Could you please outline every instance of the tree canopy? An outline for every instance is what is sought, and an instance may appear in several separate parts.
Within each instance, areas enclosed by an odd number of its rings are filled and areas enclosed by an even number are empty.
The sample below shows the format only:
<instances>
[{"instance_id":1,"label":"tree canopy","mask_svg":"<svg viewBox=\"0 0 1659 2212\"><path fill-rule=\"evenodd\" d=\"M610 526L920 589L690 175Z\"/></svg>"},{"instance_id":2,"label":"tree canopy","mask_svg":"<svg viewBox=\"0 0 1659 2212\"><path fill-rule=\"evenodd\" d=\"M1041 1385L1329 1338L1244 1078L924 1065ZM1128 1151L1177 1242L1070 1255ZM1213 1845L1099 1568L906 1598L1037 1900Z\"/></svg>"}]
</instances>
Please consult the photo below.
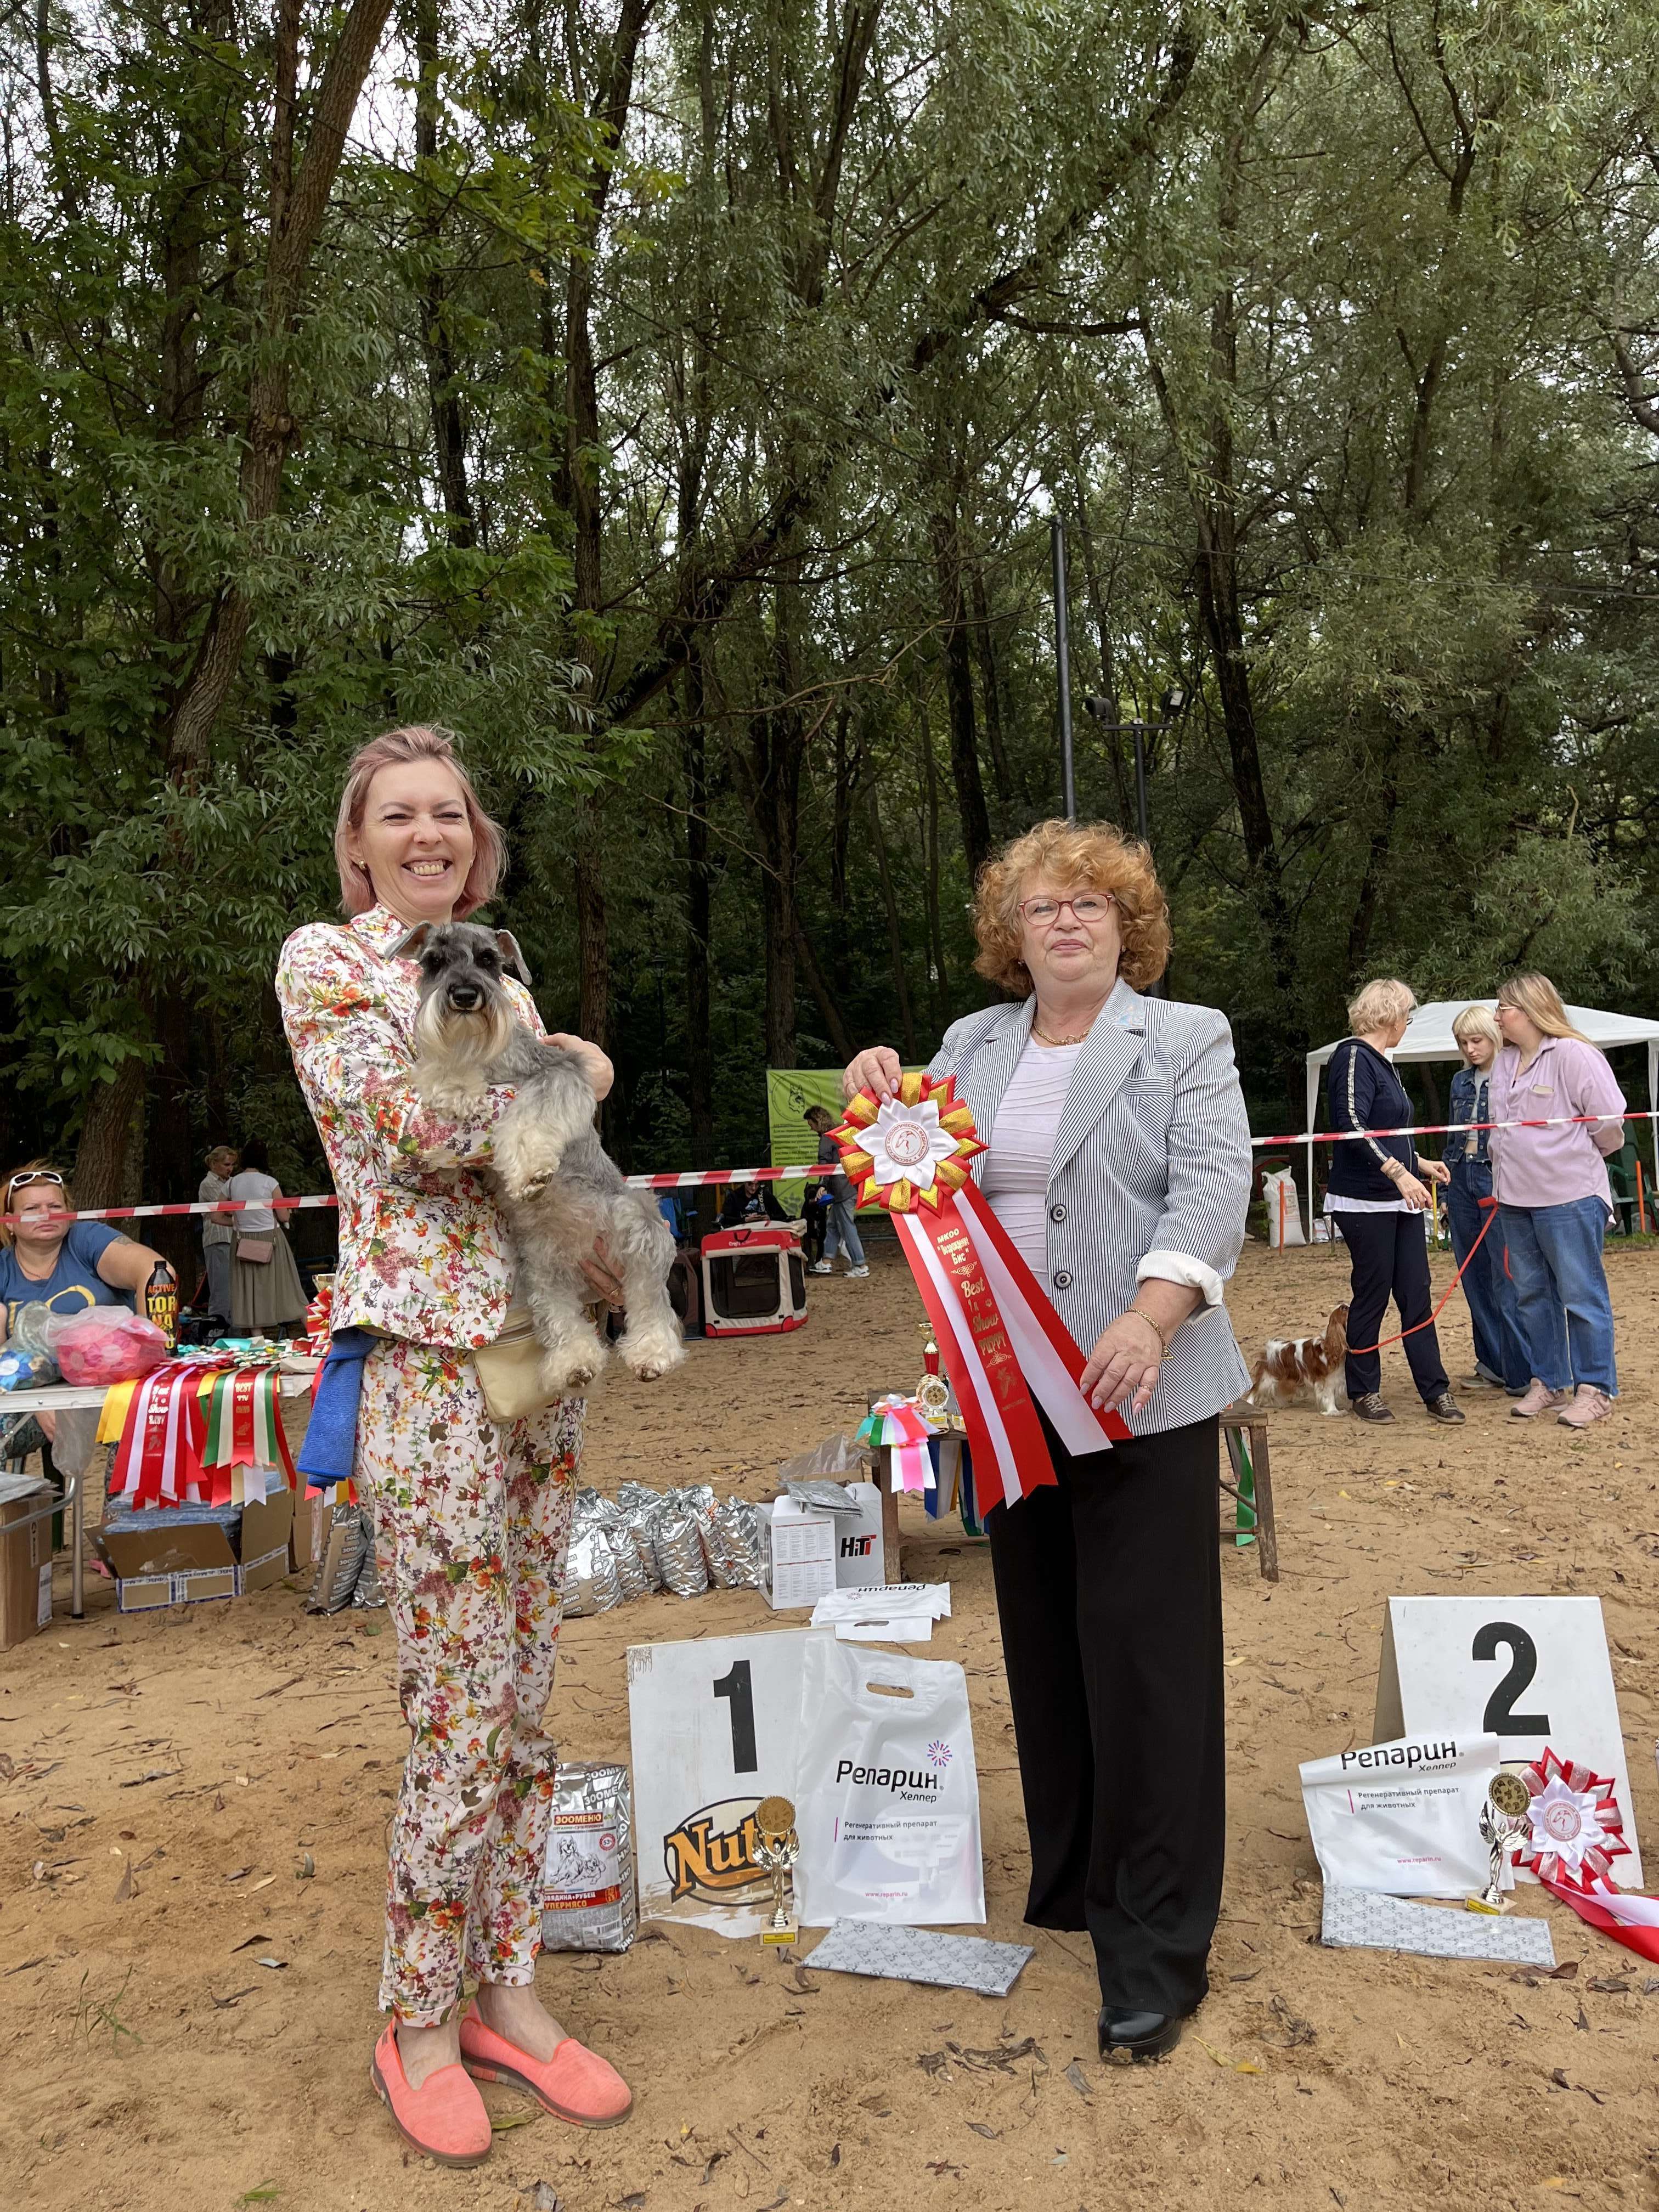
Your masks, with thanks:
<instances>
[{"instance_id":1,"label":"tree canopy","mask_svg":"<svg viewBox=\"0 0 1659 2212\"><path fill-rule=\"evenodd\" d=\"M975 871L998 841L1060 807L1048 524L1068 528L1074 694L1148 726L1150 832L1175 921L1171 991L1227 1011L1257 1116L1279 1124L1356 981L1393 970L1427 997L1486 991L1516 963L1544 966L1569 995L1653 1012L1659 684L1651 643L1659 549L1659 159L1652 129L1659 25L1632 0L1034 6L1030 0L483 0L38 4L0 27L0 838L4 1149L74 1153L84 1203L191 1192L209 1140L262 1133L289 1188L317 1188L321 1163L289 1072L268 981L286 930L336 908L331 834L344 758L393 721L448 724L511 841L503 898L550 1018L599 1038L619 1065L605 1133L627 1165L664 1168L761 1157L765 1066L828 1065L868 1041L924 1056L946 1021L981 1000L968 912ZM1134 824L1129 742L1078 714L1079 811Z\"/></svg>"}]
</instances>

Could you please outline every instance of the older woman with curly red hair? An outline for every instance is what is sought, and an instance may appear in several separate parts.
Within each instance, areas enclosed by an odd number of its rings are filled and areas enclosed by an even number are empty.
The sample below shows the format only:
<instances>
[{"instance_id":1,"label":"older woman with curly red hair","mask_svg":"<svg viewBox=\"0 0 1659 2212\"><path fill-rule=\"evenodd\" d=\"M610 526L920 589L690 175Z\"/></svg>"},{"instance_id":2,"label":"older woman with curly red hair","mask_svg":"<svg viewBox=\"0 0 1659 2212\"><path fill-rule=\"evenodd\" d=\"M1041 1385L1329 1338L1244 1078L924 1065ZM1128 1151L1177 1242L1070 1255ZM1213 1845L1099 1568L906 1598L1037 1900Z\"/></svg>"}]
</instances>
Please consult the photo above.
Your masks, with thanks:
<instances>
[{"instance_id":1,"label":"older woman with curly red hair","mask_svg":"<svg viewBox=\"0 0 1659 2212\"><path fill-rule=\"evenodd\" d=\"M1103 1995L1097 2033L1102 2055L1143 2060L1166 2054L1206 1990L1206 1958L1218 1911L1224 1847L1221 1607L1218 1537L1218 1413L1249 1382L1222 1302L1243 1239L1249 1188L1249 1134L1226 1020L1217 1012L1141 995L1164 971L1170 942L1166 904L1146 851L1109 826L1053 820L1015 840L980 875L975 907L980 971L1015 999L969 1016L949 1029L929 1072L955 1075L988 1149L973 1169L986 1196L1087 1358L1083 1383L1097 1405L1118 1405L1134 1434L1109 1451L1073 1457L1047 1429L1057 1485L991 1511L988 1523L1032 1857L1028 1922L1091 1936ZM881 1046L861 1052L845 1071L845 1088L891 1097L902 1073L896 1053Z\"/></svg>"}]
</instances>

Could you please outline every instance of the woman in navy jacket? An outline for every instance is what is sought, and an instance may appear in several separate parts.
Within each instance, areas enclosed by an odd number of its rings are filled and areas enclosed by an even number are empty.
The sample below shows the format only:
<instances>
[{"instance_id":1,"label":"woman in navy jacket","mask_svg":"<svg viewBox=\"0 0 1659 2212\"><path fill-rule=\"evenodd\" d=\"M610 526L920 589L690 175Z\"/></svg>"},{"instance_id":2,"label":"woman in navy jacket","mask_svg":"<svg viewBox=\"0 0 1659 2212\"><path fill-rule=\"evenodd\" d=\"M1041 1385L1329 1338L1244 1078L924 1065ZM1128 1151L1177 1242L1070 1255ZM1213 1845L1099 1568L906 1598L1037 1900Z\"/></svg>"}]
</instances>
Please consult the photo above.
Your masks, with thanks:
<instances>
[{"instance_id":1,"label":"woman in navy jacket","mask_svg":"<svg viewBox=\"0 0 1659 2212\"><path fill-rule=\"evenodd\" d=\"M1328 1127L1368 1133L1334 1144L1325 1208L1351 1249L1352 1287L1347 1332L1350 1346L1377 1346L1390 1295L1397 1309L1412 1376L1431 1417L1450 1425L1465 1419L1451 1394L1430 1315L1431 1282L1422 1215L1431 1202L1424 1178L1443 1184L1450 1179L1443 1163L1419 1159L1410 1138L1369 1134L1411 1123L1413 1113L1407 1096L1386 1055L1401 1041L1416 1001L1408 987L1392 978L1368 982L1347 1010L1352 1034L1336 1048L1328 1068ZM1395 1418L1380 1395L1381 1361L1377 1349L1349 1351L1344 1372L1347 1394L1358 1418L1378 1423Z\"/></svg>"}]
</instances>

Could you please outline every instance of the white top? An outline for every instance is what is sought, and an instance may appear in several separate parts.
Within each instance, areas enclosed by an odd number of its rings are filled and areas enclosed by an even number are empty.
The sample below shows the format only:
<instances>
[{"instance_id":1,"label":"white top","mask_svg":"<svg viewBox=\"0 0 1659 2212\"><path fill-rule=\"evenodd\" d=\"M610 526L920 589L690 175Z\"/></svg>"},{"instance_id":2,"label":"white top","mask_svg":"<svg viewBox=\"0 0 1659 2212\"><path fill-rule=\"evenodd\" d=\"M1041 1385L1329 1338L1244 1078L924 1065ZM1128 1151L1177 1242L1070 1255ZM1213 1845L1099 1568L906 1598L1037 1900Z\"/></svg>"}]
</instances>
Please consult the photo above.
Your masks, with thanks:
<instances>
[{"instance_id":1,"label":"white top","mask_svg":"<svg viewBox=\"0 0 1659 2212\"><path fill-rule=\"evenodd\" d=\"M1023 1052L997 1109L981 1188L985 1198L1042 1286L1051 1291L1048 1257L1048 1189L1049 1164L1066 1093L1082 1046L1049 1047L1030 1041Z\"/></svg>"},{"instance_id":2,"label":"white top","mask_svg":"<svg viewBox=\"0 0 1659 2212\"><path fill-rule=\"evenodd\" d=\"M257 1170L240 1170L229 1180L228 1194L232 1200L254 1201L234 1218L234 1227L242 1235L269 1234L276 1226L276 1214L268 1206L262 1203L281 1189L277 1179Z\"/></svg>"}]
</instances>

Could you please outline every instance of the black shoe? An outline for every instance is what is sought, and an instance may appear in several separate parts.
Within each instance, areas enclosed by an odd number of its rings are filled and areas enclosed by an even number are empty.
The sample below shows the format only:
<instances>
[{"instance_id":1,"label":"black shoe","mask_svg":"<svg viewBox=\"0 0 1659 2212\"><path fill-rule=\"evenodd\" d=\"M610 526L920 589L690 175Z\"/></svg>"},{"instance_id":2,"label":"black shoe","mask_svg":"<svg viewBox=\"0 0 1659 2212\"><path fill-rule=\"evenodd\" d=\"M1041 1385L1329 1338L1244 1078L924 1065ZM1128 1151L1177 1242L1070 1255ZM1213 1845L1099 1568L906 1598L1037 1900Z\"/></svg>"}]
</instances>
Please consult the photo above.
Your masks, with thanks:
<instances>
[{"instance_id":1,"label":"black shoe","mask_svg":"<svg viewBox=\"0 0 1659 2212\"><path fill-rule=\"evenodd\" d=\"M1105 2005L1099 2013L1097 2026L1099 2054L1103 2058L1126 2058L1133 2063L1145 2063L1162 2058L1174 2051L1181 2038L1184 2017L1145 2009Z\"/></svg>"},{"instance_id":2,"label":"black shoe","mask_svg":"<svg viewBox=\"0 0 1659 2212\"><path fill-rule=\"evenodd\" d=\"M1351 1401L1351 1408L1355 1416L1363 1420L1374 1423L1389 1423L1395 1419L1377 1392L1358 1396Z\"/></svg>"},{"instance_id":3,"label":"black shoe","mask_svg":"<svg viewBox=\"0 0 1659 2212\"><path fill-rule=\"evenodd\" d=\"M1425 1401L1425 1410L1433 1419L1446 1425L1462 1425L1467 1418L1456 1403L1448 1389L1430 1400Z\"/></svg>"}]
</instances>

